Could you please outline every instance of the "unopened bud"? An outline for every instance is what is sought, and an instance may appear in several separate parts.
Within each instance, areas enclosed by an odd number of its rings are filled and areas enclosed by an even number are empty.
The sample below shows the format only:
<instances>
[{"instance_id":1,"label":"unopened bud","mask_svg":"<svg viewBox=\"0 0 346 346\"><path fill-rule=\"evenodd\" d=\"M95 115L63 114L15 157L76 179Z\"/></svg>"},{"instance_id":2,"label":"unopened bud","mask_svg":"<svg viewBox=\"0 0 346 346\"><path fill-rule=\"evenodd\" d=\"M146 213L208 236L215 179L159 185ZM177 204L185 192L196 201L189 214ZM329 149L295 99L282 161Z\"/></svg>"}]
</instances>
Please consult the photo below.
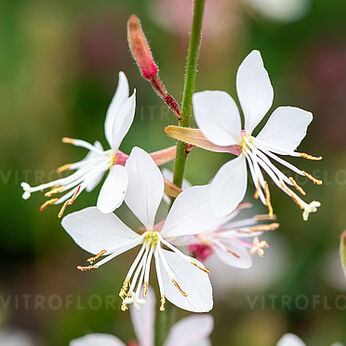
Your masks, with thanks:
<instances>
[{"instance_id":1,"label":"unopened bud","mask_svg":"<svg viewBox=\"0 0 346 346\"><path fill-rule=\"evenodd\" d=\"M137 63L141 73L143 77L149 80L157 76L158 72L158 67L155 62L151 53L150 47L144 34L139 20L137 16L133 14L130 17L128 21L128 40L130 48L134 58Z\"/></svg>"},{"instance_id":2,"label":"unopened bud","mask_svg":"<svg viewBox=\"0 0 346 346\"><path fill-rule=\"evenodd\" d=\"M149 81L155 91L166 104L176 115L179 121L181 120L181 114L179 105L176 101L167 91L158 74L158 67L154 60L147 40L142 29L140 22L137 16L133 14L130 17L128 21L128 40L130 49L135 60L143 77Z\"/></svg>"}]
</instances>

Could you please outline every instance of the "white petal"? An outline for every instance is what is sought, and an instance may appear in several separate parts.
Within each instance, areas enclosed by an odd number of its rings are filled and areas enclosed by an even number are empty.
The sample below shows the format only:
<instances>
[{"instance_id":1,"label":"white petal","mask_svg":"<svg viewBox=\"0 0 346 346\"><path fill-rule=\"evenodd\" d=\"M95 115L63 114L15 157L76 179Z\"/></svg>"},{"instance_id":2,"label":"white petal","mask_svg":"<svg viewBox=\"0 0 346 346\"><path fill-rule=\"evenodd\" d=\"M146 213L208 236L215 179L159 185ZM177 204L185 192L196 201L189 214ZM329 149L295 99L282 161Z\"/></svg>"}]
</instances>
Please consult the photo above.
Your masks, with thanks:
<instances>
[{"instance_id":1,"label":"white petal","mask_svg":"<svg viewBox=\"0 0 346 346\"><path fill-rule=\"evenodd\" d=\"M111 147L115 153L118 149L123 139L131 126L134 119L136 103L136 90L134 93L121 105L117 111L116 118L115 116L113 125L112 134L112 143L110 143Z\"/></svg>"},{"instance_id":2,"label":"white petal","mask_svg":"<svg viewBox=\"0 0 346 346\"><path fill-rule=\"evenodd\" d=\"M277 346L306 346L306 345L300 338L293 334L289 333L283 335L281 339L278 341Z\"/></svg>"},{"instance_id":3,"label":"white petal","mask_svg":"<svg viewBox=\"0 0 346 346\"><path fill-rule=\"evenodd\" d=\"M224 164L216 174L212 183L211 200L213 212L216 216L224 216L232 212L242 200L246 192L247 184L247 172L245 156L241 155L240 156Z\"/></svg>"},{"instance_id":4,"label":"white petal","mask_svg":"<svg viewBox=\"0 0 346 346\"><path fill-rule=\"evenodd\" d=\"M126 345L122 342L116 337L112 335L106 334L98 334L94 333L96 334L89 334L77 339L71 341L69 345L72 346L124 346Z\"/></svg>"},{"instance_id":5,"label":"white petal","mask_svg":"<svg viewBox=\"0 0 346 346\"><path fill-rule=\"evenodd\" d=\"M128 172L129 184L125 199L126 204L143 224L148 230L153 229L156 212L163 196L164 188L164 183L162 175L159 169L149 154L142 149L137 147L134 147L126 163L126 167Z\"/></svg>"},{"instance_id":6,"label":"white petal","mask_svg":"<svg viewBox=\"0 0 346 346\"><path fill-rule=\"evenodd\" d=\"M80 247L89 252L97 255L100 251L124 244L139 237L136 233L131 230L114 214L103 214L95 207L90 207L70 214L63 218L62 225L67 232Z\"/></svg>"},{"instance_id":7,"label":"white petal","mask_svg":"<svg viewBox=\"0 0 346 346\"><path fill-rule=\"evenodd\" d=\"M273 100L273 89L267 72L264 67L260 52L256 50L254 50L246 57L239 67L236 80L238 97L245 117L245 130L249 135L258 124L271 107Z\"/></svg>"},{"instance_id":8,"label":"white petal","mask_svg":"<svg viewBox=\"0 0 346 346\"><path fill-rule=\"evenodd\" d=\"M86 191L89 192L91 192L99 183L104 175L104 172L100 172L102 173L97 174L88 184L86 187ZM92 159L97 157L98 155L98 154L92 151L90 151L85 159L86 160ZM94 147L98 150L103 151L103 148L100 142L98 141L97 140L94 144Z\"/></svg>"},{"instance_id":9,"label":"white petal","mask_svg":"<svg viewBox=\"0 0 346 346\"><path fill-rule=\"evenodd\" d=\"M127 170L124 166L118 165L113 165L110 169L109 173L100 191L97 202L97 207L101 212L106 214L112 212L121 205L125 197L126 192L128 183L128 179Z\"/></svg>"},{"instance_id":10,"label":"white petal","mask_svg":"<svg viewBox=\"0 0 346 346\"><path fill-rule=\"evenodd\" d=\"M162 250L167 261L171 269L175 275L175 279L182 289L187 295L187 298L181 294L172 282L163 265L161 267L164 290L167 299L173 304L180 308L194 312L207 312L211 310L213 306L212 289L208 274L198 268L185 260L178 255L170 251ZM196 259L190 258L194 261L203 267Z\"/></svg>"},{"instance_id":11,"label":"white petal","mask_svg":"<svg viewBox=\"0 0 346 346\"><path fill-rule=\"evenodd\" d=\"M194 94L192 100L195 119L198 126L206 137L213 143L217 145L224 146L239 144L240 140L241 122L238 108L234 100L228 93L221 91L202 91Z\"/></svg>"},{"instance_id":12,"label":"white petal","mask_svg":"<svg viewBox=\"0 0 346 346\"><path fill-rule=\"evenodd\" d=\"M210 315L206 315L192 316L185 318L173 325L165 342L163 346L177 346L175 345L183 346L202 345L209 336L213 329L213 319Z\"/></svg>"},{"instance_id":13,"label":"white petal","mask_svg":"<svg viewBox=\"0 0 346 346\"><path fill-rule=\"evenodd\" d=\"M228 252L224 250L217 246L213 246L213 249L217 257L226 264L234 267L246 269L252 267L252 259L247 249L243 246L236 240L225 240L221 242L224 245L234 253Z\"/></svg>"},{"instance_id":14,"label":"white petal","mask_svg":"<svg viewBox=\"0 0 346 346\"><path fill-rule=\"evenodd\" d=\"M168 214L162 230L162 235L166 237L170 237L197 234L206 231L214 226L220 224L221 218L217 217L211 212L210 203L211 192L212 188L211 185L205 185L203 186L195 186L188 189L179 194Z\"/></svg>"},{"instance_id":15,"label":"white petal","mask_svg":"<svg viewBox=\"0 0 346 346\"><path fill-rule=\"evenodd\" d=\"M256 138L264 142L270 146L271 145L277 148L282 148L283 150L294 151L306 135L308 125L311 123L313 117L311 113L296 107L280 107L276 109L270 117L265 125Z\"/></svg>"},{"instance_id":16,"label":"white petal","mask_svg":"<svg viewBox=\"0 0 346 346\"><path fill-rule=\"evenodd\" d=\"M110 146L112 147L113 139L113 125L116 117L118 113L117 113L120 107L125 101L129 96L129 87L128 82L126 76L123 72L119 72L119 79L117 88L112 100L107 111L105 122L105 136Z\"/></svg>"},{"instance_id":17,"label":"white petal","mask_svg":"<svg viewBox=\"0 0 346 346\"><path fill-rule=\"evenodd\" d=\"M131 305L130 310L132 323L140 346L154 346L155 326L155 295L151 288L149 288L146 299L146 303L142 305L140 311Z\"/></svg>"}]
</instances>

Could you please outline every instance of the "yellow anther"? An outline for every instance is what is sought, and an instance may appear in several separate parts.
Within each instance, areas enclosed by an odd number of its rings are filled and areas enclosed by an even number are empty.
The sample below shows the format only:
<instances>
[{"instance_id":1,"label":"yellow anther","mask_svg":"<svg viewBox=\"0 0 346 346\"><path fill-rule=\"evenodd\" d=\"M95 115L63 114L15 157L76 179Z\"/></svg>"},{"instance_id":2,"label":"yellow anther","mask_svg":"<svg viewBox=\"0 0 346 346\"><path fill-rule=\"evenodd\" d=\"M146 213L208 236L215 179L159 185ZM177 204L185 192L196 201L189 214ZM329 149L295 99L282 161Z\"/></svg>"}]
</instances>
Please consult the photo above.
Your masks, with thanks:
<instances>
[{"instance_id":1,"label":"yellow anther","mask_svg":"<svg viewBox=\"0 0 346 346\"><path fill-rule=\"evenodd\" d=\"M144 281L143 288L143 297L145 298L147 294L148 288L148 282L146 281Z\"/></svg>"},{"instance_id":2,"label":"yellow anther","mask_svg":"<svg viewBox=\"0 0 346 346\"><path fill-rule=\"evenodd\" d=\"M294 181L293 177L289 177L289 179L297 190L303 195L306 195L306 193L301 186L297 184L295 180Z\"/></svg>"},{"instance_id":3,"label":"yellow anther","mask_svg":"<svg viewBox=\"0 0 346 346\"><path fill-rule=\"evenodd\" d=\"M204 267L200 266L197 262L193 261L191 261L191 265L192 264L201 270L207 273L208 275L210 272L210 270Z\"/></svg>"},{"instance_id":4,"label":"yellow anther","mask_svg":"<svg viewBox=\"0 0 346 346\"><path fill-rule=\"evenodd\" d=\"M95 265L90 265L88 266L77 266L77 269L81 271L86 271L94 269L96 269L99 267Z\"/></svg>"},{"instance_id":5,"label":"yellow anther","mask_svg":"<svg viewBox=\"0 0 346 346\"><path fill-rule=\"evenodd\" d=\"M42 211L48 206L53 204L58 201L58 198L55 198L51 199L47 201L40 206L40 211Z\"/></svg>"},{"instance_id":6,"label":"yellow anther","mask_svg":"<svg viewBox=\"0 0 346 346\"><path fill-rule=\"evenodd\" d=\"M79 193L81 186L79 185L76 191L72 197L66 201L65 202L60 210L59 215L58 213L58 218L61 218L65 210L68 205L72 205L74 202Z\"/></svg>"},{"instance_id":7,"label":"yellow anther","mask_svg":"<svg viewBox=\"0 0 346 346\"><path fill-rule=\"evenodd\" d=\"M62 192L64 190L65 186L57 186L55 187L54 187L49 191L44 194L45 197L50 197L55 194L58 193Z\"/></svg>"},{"instance_id":8,"label":"yellow anther","mask_svg":"<svg viewBox=\"0 0 346 346\"><path fill-rule=\"evenodd\" d=\"M107 251L108 250L103 250L96 255L87 259L87 261L91 264L95 261L100 257L106 253Z\"/></svg>"},{"instance_id":9,"label":"yellow anther","mask_svg":"<svg viewBox=\"0 0 346 346\"><path fill-rule=\"evenodd\" d=\"M187 297L187 294L184 292L174 278L173 280L172 278L172 281L175 286L181 294L185 297Z\"/></svg>"},{"instance_id":10,"label":"yellow anther","mask_svg":"<svg viewBox=\"0 0 346 346\"><path fill-rule=\"evenodd\" d=\"M316 184L318 185L322 185L323 181L322 183L322 180L317 179L310 174L304 171L301 172L305 175L305 176Z\"/></svg>"},{"instance_id":11,"label":"yellow anther","mask_svg":"<svg viewBox=\"0 0 346 346\"><path fill-rule=\"evenodd\" d=\"M232 250L228 248L227 247L226 251L231 254L237 258L241 258L239 257L241 256Z\"/></svg>"},{"instance_id":12,"label":"yellow anther","mask_svg":"<svg viewBox=\"0 0 346 346\"><path fill-rule=\"evenodd\" d=\"M272 217L273 215L273 210L270 199L270 193L268 185L266 181L265 182L265 201L268 209L268 213L269 217Z\"/></svg>"},{"instance_id":13,"label":"yellow anther","mask_svg":"<svg viewBox=\"0 0 346 346\"><path fill-rule=\"evenodd\" d=\"M315 157L306 153L300 153L300 155L299 153L300 157L305 158L311 160L317 161L322 160L322 157L321 156L317 157Z\"/></svg>"},{"instance_id":14,"label":"yellow anther","mask_svg":"<svg viewBox=\"0 0 346 346\"><path fill-rule=\"evenodd\" d=\"M124 298L125 297L127 293L126 292L128 288L129 283L129 279L126 279L124 282L122 287L119 293L119 295L123 300Z\"/></svg>"},{"instance_id":15,"label":"yellow anther","mask_svg":"<svg viewBox=\"0 0 346 346\"><path fill-rule=\"evenodd\" d=\"M64 172L65 171L70 169L71 165L72 164L66 164L62 166L61 165L58 169L57 167L57 172L60 173Z\"/></svg>"},{"instance_id":16,"label":"yellow anther","mask_svg":"<svg viewBox=\"0 0 346 346\"><path fill-rule=\"evenodd\" d=\"M271 216L267 214L263 214L265 215L257 215L254 217L256 221L262 221L275 220L277 219L276 215L271 215Z\"/></svg>"},{"instance_id":17,"label":"yellow anther","mask_svg":"<svg viewBox=\"0 0 346 346\"><path fill-rule=\"evenodd\" d=\"M261 232L272 231L276 230L279 226L279 223L272 223L270 224L256 225L252 227L250 227L250 231L253 232Z\"/></svg>"},{"instance_id":18,"label":"yellow anther","mask_svg":"<svg viewBox=\"0 0 346 346\"><path fill-rule=\"evenodd\" d=\"M255 197L253 198L257 200L259 196L259 189L257 188L255 192L253 197Z\"/></svg>"},{"instance_id":19,"label":"yellow anther","mask_svg":"<svg viewBox=\"0 0 346 346\"><path fill-rule=\"evenodd\" d=\"M67 137L63 137L62 140L63 143L73 144L74 143L74 139L72 138Z\"/></svg>"},{"instance_id":20,"label":"yellow anther","mask_svg":"<svg viewBox=\"0 0 346 346\"><path fill-rule=\"evenodd\" d=\"M165 311L165 305L166 299L164 295L162 293L161 298L160 312L161 311Z\"/></svg>"}]
</instances>

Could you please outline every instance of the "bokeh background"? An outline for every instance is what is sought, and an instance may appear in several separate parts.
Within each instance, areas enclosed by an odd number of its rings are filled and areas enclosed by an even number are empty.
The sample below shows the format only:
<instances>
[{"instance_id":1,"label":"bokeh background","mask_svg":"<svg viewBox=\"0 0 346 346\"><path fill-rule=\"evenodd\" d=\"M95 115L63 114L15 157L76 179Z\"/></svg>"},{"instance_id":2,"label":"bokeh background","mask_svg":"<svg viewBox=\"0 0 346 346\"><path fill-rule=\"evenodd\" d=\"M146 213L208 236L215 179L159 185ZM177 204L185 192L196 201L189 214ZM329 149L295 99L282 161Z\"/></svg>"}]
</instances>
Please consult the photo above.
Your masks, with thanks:
<instances>
[{"instance_id":1,"label":"bokeh background","mask_svg":"<svg viewBox=\"0 0 346 346\"><path fill-rule=\"evenodd\" d=\"M30 338L33 345L67 345L69 340L90 332L113 333L125 341L135 338L128 314L120 312L117 294L133 254L124 255L97 271L80 273L75 266L84 263L88 255L73 242L60 226L56 207L47 208L42 214L38 211L43 196L35 193L29 201L21 200L20 181L26 181L33 185L58 177L55 168L65 163L77 161L85 154L84 150L60 143L63 135L92 141L99 139L104 145L103 123L106 111L117 83L117 74L121 69L127 73L131 88L137 88L137 109L135 121L120 149L127 152L136 144L150 152L174 144L162 131L164 126L175 123L174 117L141 77L129 53L126 38L126 20L134 12L140 17L160 69L160 75L170 92L181 101L191 10L191 0L100 0L96 1L76 0L1 0L0 5L0 149L0 211L1 215L0 268L0 336L11 331L24 340ZM282 334L289 331L298 334L310 346L328 345L336 341L346 342L346 286L338 258L339 233L346 228L346 4L343 0L258 1L254 0L207 0L203 39L196 90L212 89L227 90L235 97L235 76L238 65L252 49L260 49L271 78L275 93L273 109L280 105L294 105L314 112L314 120L301 147L302 151L324 156L323 162L291 161L325 181L321 188L299 179L311 198L323 202L319 212L310 216L309 222L303 222L300 211L282 192L272 188L272 202L281 225L280 229L267 237L272 246L264 259L257 259L252 270L239 270L218 266L212 274L215 292L214 331L211 337L214 345L274 345ZM228 157L196 149L192 152L187 163L186 177L194 184L206 184ZM95 204L99 187L89 194L83 193L67 213ZM129 225L136 224L125 206L117 212ZM256 212L265 212L262 206L255 204ZM186 315L184 311L178 311L177 320Z\"/></svg>"}]
</instances>

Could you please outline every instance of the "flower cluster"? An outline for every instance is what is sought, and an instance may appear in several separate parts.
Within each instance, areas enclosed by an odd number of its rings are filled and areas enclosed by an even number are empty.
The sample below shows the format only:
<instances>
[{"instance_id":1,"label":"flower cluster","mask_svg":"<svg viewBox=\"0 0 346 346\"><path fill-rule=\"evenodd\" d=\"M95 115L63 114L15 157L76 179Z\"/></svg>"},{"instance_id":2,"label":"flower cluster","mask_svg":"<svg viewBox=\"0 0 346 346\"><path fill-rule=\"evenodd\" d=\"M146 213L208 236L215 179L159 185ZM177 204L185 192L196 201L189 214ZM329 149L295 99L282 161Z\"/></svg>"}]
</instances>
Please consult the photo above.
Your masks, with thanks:
<instances>
[{"instance_id":1,"label":"flower cluster","mask_svg":"<svg viewBox=\"0 0 346 346\"><path fill-rule=\"evenodd\" d=\"M32 192L49 189L44 195L50 198L40 207L41 211L48 205L63 203L59 216L63 215L67 206L72 204L83 190L92 191L108 171L107 176L100 191L96 205L67 215L62 219L62 226L77 244L92 255L87 264L76 267L82 271L96 269L129 250L137 248L137 254L128 269L119 292L121 310L126 311L132 304L138 311L151 295L149 288L151 271L154 265L160 294L160 311L165 311L166 300L182 309L194 312L209 312L213 306L213 297L208 268L203 263L208 257L213 255L228 265L246 269L252 266L252 255L264 256L264 251L270 244L259 238L266 232L273 231L279 227L271 203L269 185L264 174L302 209L304 220L321 205L318 201L306 202L298 194L305 196L305 192L292 176L288 176L273 163L279 164L319 185L323 182L280 157L284 155L314 160L322 159L296 150L305 135L313 114L295 107L280 107L275 110L256 137L253 133L269 110L273 101L273 89L259 51L252 51L240 65L237 75L237 91L245 122L242 128L240 114L236 103L230 95L222 91L206 91L194 93L192 100L193 112L199 129L177 126L166 126L165 132L185 145L185 156L195 147L228 154L231 160L223 165L210 183L202 186L192 186L186 182L181 186L175 185L172 173L160 170L159 166L177 157L179 147L173 146L150 154L138 147L133 147L130 155L123 153L119 148L134 119L136 106L136 90L130 95L128 82L124 73L120 71L118 85L106 115L105 134L109 147L106 151L98 141L93 144L78 139L64 138L63 142L88 149L88 154L83 160L60 167L57 172L74 171L71 175L34 187L23 181L23 198L28 199ZM169 94L158 76L158 68L153 58L137 17L131 16L129 22L129 41L132 52L142 74L180 121L183 114L173 97ZM267 214L250 216L245 218L239 215L252 204L243 202L248 186L248 169L255 188L255 199L259 199L268 209ZM123 202L143 225L138 229L130 229L114 212ZM170 197L172 201L165 219L158 219L160 203ZM99 339L111 341L112 336L94 336L71 343L75 345L91 344ZM201 322L195 321L188 324L191 332ZM136 320L136 312L132 311L132 318ZM52 196L63 193L60 198ZM149 303L152 307L152 297Z\"/></svg>"}]
</instances>

